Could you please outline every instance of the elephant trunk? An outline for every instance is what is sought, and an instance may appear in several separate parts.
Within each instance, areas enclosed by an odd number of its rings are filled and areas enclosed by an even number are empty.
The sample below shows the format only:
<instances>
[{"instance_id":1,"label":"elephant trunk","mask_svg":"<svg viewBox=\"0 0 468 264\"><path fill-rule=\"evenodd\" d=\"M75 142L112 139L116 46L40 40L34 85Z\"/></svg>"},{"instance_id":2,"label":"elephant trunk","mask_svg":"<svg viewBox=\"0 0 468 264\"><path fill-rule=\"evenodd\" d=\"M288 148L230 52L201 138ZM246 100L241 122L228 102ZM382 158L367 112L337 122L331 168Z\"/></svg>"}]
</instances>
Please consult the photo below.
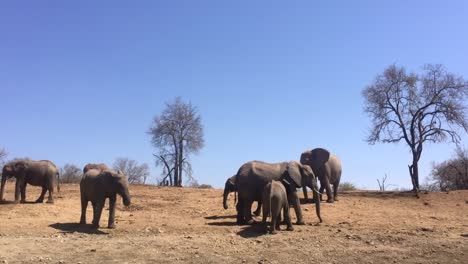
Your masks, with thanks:
<instances>
[{"instance_id":1,"label":"elephant trunk","mask_svg":"<svg viewBox=\"0 0 468 264\"><path fill-rule=\"evenodd\" d=\"M315 185L313 189L312 187L313 193L313 199L315 200L316 210L317 217L319 218L319 222L322 223L322 220L320 210L320 195L317 188L317 185Z\"/></svg>"},{"instance_id":2,"label":"elephant trunk","mask_svg":"<svg viewBox=\"0 0 468 264\"><path fill-rule=\"evenodd\" d=\"M127 188L121 195L123 200L123 204L126 206L130 206L131 202L131 198L128 190Z\"/></svg>"},{"instance_id":3,"label":"elephant trunk","mask_svg":"<svg viewBox=\"0 0 468 264\"><path fill-rule=\"evenodd\" d=\"M7 177L4 173L2 176L1 182L0 197L0 204L3 201L4 191Z\"/></svg>"},{"instance_id":4,"label":"elephant trunk","mask_svg":"<svg viewBox=\"0 0 468 264\"><path fill-rule=\"evenodd\" d=\"M223 205L224 209L228 209L227 198L230 192L229 191L227 187L226 187L224 191L223 198Z\"/></svg>"}]
</instances>

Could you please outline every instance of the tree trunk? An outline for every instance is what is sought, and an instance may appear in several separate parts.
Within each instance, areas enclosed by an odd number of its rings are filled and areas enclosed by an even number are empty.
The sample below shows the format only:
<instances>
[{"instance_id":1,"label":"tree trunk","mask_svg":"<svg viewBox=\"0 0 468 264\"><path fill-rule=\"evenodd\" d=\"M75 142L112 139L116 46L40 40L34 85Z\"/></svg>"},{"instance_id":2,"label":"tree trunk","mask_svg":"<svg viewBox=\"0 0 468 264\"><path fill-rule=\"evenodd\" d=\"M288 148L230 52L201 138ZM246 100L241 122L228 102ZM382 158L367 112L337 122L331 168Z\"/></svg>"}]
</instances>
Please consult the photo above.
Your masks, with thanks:
<instances>
[{"instance_id":1,"label":"tree trunk","mask_svg":"<svg viewBox=\"0 0 468 264\"><path fill-rule=\"evenodd\" d=\"M420 189L419 188L419 172L418 165L418 161L414 156L413 160L412 165L408 166L413 187L413 191L414 191L417 197L419 197L418 192L419 194Z\"/></svg>"},{"instance_id":2,"label":"tree trunk","mask_svg":"<svg viewBox=\"0 0 468 264\"><path fill-rule=\"evenodd\" d=\"M174 171L174 179L173 186L178 186L179 178L179 162L178 158L179 158L177 146L174 148L176 149L175 152Z\"/></svg>"},{"instance_id":3,"label":"tree trunk","mask_svg":"<svg viewBox=\"0 0 468 264\"><path fill-rule=\"evenodd\" d=\"M183 143L182 139L179 143L179 173L179 177L178 186L181 187L182 187L182 181L183 163Z\"/></svg>"}]
</instances>

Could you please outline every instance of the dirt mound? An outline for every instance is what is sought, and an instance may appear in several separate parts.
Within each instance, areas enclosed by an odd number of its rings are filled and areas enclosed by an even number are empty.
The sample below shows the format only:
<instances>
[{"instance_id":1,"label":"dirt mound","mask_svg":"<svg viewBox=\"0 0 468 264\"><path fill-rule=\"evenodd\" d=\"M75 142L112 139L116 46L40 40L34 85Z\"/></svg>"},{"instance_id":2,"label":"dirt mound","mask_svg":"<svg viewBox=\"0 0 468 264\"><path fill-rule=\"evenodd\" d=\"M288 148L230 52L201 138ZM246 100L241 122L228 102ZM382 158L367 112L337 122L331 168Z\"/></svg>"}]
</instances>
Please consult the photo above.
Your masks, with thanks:
<instances>
[{"instance_id":1,"label":"dirt mound","mask_svg":"<svg viewBox=\"0 0 468 264\"><path fill-rule=\"evenodd\" d=\"M322 214L325 223L318 225L313 203L303 205L306 226L296 226L293 232L282 231L275 235L264 235L262 226L235 226L235 205L231 196L229 210L222 209L222 190L140 186L131 186L132 206L125 208L119 198L116 214L116 229L103 228L96 230L78 224L80 213L79 185L62 185L62 190L54 204L0 204L0 263L115 263L288 263L409 263L467 263L468 257L468 191L422 194L420 199L402 193L360 192L343 193L335 204L322 203ZM28 186L27 200L33 201L39 196L40 188ZM5 198L12 201L14 183L8 183ZM104 210L100 226L106 226L108 211ZM92 218L91 205L88 209L88 222ZM295 216L292 210L293 223Z\"/></svg>"}]
</instances>

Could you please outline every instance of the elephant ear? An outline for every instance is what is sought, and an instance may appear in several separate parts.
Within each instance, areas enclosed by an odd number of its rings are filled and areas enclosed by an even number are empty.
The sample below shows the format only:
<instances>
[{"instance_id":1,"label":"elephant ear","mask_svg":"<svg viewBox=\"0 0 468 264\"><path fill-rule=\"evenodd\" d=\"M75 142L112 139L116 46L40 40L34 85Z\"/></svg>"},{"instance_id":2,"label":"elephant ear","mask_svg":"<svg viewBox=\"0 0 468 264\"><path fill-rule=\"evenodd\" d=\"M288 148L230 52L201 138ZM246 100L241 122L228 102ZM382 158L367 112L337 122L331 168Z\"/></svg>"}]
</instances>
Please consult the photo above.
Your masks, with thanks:
<instances>
[{"instance_id":1,"label":"elephant ear","mask_svg":"<svg viewBox=\"0 0 468 264\"><path fill-rule=\"evenodd\" d=\"M322 166L324 164L329 160L331 154L328 150L321 148L316 148L311 151L311 152L313 167L318 168Z\"/></svg>"},{"instance_id":2,"label":"elephant ear","mask_svg":"<svg viewBox=\"0 0 468 264\"><path fill-rule=\"evenodd\" d=\"M15 163L14 166L16 172L20 172L24 171L27 167L27 163L24 161L19 161Z\"/></svg>"},{"instance_id":3,"label":"elephant ear","mask_svg":"<svg viewBox=\"0 0 468 264\"><path fill-rule=\"evenodd\" d=\"M295 161L291 161L290 163L289 161L287 168L288 174L291 179L295 184L298 188L302 186L302 176L301 172L300 165L299 163Z\"/></svg>"}]
</instances>

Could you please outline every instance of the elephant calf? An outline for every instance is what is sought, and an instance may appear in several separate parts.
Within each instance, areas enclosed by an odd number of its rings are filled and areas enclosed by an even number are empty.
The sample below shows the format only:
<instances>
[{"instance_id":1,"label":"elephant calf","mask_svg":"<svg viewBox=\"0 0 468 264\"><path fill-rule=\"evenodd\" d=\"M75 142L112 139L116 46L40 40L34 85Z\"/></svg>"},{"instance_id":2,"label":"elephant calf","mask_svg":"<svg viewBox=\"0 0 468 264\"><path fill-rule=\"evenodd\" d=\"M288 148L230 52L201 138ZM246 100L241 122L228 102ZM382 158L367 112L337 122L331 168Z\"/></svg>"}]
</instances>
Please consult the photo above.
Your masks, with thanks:
<instances>
[{"instance_id":1,"label":"elephant calf","mask_svg":"<svg viewBox=\"0 0 468 264\"><path fill-rule=\"evenodd\" d=\"M131 198L129 192L129 184L126 176L119 171L118 172L111 170L105 170L101 171L96 169L89 169L84 175L80 183L81 203L81 208L82 210L80 224L86 224L86 211L89 200L91 201L93 208L93 219L92 223L93 227L98 228L100 219L106 198L109 198L109 211L108 228L115 228L115 213L116 195L119 194L123 199L124 206L129 206L131 202Z\"/></svg>"},{"instance_id":2,"label":"elephant calf","mask_svg":"<svg viewBox=\"0 0 468 264\"><path fill-rule=\"evenodd\" d=\"M271 215L270 230L270 234L275 234L278 232L275 230L280 230L281 214L281 209L283 209L284 219L287 225L287 231L294 231L291 221L289 210L289 204L285 187L281 182L277 181L272 181L265 186L263 194L263 215L262 222L267 230L266 220L269 214Z\"/></svg>"},{"instance_id":3,"label":"elephant calf","mask_svg":"<svg viewBox=\"0 0 468 264\"><path fill-rule=\"evenodd\" d=\"M227 179L224 190L223 195L223 205L224 209L228 209L228 205L227 200L229 194L233 192L237 192L238 190L236 183L236 175L233 176ZM254 212L254 216L259 216L261 211L262 204L262 200L260 198L257 202L257 208ZM237 207L239 207L239 203L237 203L236 206L237 210L241 210L242 209Z\"/></svg>"}]
</instances>

